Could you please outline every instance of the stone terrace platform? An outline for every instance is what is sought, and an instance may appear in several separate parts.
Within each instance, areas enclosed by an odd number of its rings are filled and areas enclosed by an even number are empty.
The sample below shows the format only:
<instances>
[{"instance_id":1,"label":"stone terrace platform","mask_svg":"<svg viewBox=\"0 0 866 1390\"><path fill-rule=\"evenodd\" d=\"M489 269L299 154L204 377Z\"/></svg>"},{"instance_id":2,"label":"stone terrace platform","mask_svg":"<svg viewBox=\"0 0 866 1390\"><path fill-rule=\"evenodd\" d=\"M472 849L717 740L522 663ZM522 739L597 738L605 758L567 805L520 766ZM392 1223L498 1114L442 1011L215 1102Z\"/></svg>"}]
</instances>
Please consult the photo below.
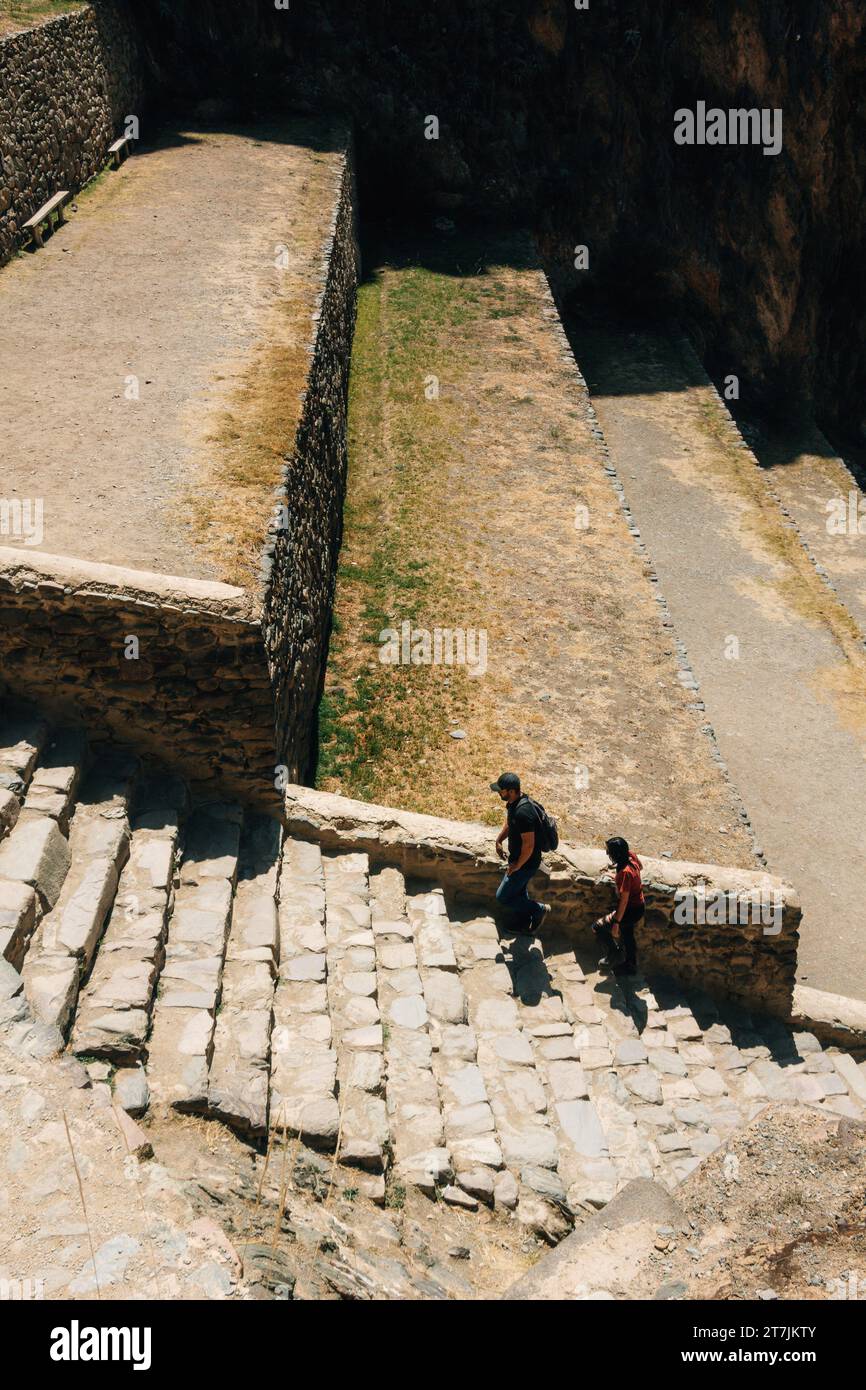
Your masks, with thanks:
<instances>
[{"instance_id":1,"label":"stone terrace platform","mask_svg":"<svg viewBox=\"0 0 866 1390\"><path fill-rule=\"evenodd\" d=\"M21 256L0 273L0 412L4 427L1 497L43 500L42 534L30 550L165 574L235 582L238 576L230 533L222 535L219 551L194 523L211 487L220 480L228 413L238 412L235 398L262 348L283 348L282 425L287 448L293 436L306 376L322 249L328 237L342 165L342 146L326 125L300 121L259 130L174 130L79 197L68 224L38 254ZM280 466L258 481L258 530L263 541ZM252 556L248 579L258 575L257 554Z\"/></svg>"},{"instance_id":2,"label":"stone terrace platform","mask_svg":"<svg viewBox=\"0 0 866 1390\"><path fill-rule=\"evenodd\" d=\"M302 777L308 768L341 524L345 461L345 410L357 267L348 134L339 124L297 119L274 128L174 131L86 190L43 251L20 256L0 273L0 412L4 440L0 506L0 685L67 719L74 717L176 764L191 781L274 802L275 765Z\"/></svg>"}]
</instances>

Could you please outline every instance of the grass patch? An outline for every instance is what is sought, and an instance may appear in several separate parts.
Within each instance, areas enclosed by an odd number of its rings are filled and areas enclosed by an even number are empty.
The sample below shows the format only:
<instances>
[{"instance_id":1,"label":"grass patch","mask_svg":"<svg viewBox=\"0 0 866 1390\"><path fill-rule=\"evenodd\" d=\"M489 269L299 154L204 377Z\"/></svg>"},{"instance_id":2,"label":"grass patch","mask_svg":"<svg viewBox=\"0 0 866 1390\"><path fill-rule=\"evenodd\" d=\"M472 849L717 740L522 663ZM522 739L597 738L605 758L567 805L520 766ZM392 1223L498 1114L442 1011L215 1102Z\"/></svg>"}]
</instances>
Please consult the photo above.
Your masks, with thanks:
<instances>
[{"instance_id":1,"label":"grass patch","mask_svg":"<svg viewBox=\"0 0 866 1390\"><path fill-rule=\"evenodd\" d=\"M79 189L72 200L80 205L85 202L93 195L104 190L106 185L111 179L112 175L116 172L111 165L107 165ZM118 181L117 186L120 186Z\"/></svg>"},{"instance_id":2,"label":"grass patch","mask_svg":"<svg viewBox=\"0 0 866 1390\"><path fill-rule=\"evenodd\" d=\"M86 0L0 0L0 37L25 30L45 21L67 13L73 13L86 7Z\"/></svg>"},{"instance_id":3,"label":"grass patch","mask_svg":"<svg viewBox=\"0 0 866 1390\"><path fill-rule=\"evenodd\" d=\"M385 1207L391 1209L400 1210L405 1206L406 1198L406 1190L404 1186L396 1182L392 1182L386 1189L385 1202Z\"/></svg>"}]
</instances>

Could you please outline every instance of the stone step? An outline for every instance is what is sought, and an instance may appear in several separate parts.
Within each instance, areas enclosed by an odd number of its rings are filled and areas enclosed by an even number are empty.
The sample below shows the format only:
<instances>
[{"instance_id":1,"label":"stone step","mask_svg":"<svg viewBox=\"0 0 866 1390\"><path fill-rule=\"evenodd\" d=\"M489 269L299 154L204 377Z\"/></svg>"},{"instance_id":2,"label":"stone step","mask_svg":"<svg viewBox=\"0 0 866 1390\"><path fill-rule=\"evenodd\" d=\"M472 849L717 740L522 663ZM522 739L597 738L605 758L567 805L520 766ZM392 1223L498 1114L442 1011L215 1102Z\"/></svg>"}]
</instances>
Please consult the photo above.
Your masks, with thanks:
<instances>
[{"instance_id":1,"label":"stone step","mask_svg":"<svg viewBox=\"0 0 866 1390\"><path fill-rule=\"evenodd\" d=\"M68 833L69 821L81 780L88 766L88 750L86 738L80 729L62 729L52 733L40 755L28 786L22 808L22 818L43 815L55 820L64 833Z\"/></svg>"},{"instance_id":2,"label":"stone step","mask_svg":"<svg viewBox=\"0 0 866 1390\"><path fill-rule=\"evenodd\" d=\"M415 929L408 910L404 876L391 867L381 869L370 878L371 920L375 948L383 1028L386 1077L386 1102L393 1147L394 1176L402 1183L413 1184L431 1196L453 1179L453 1170L445 1134L437 1082L433 1067L433 1046L430 1035L430 1021L418 960ZM364 1053L358 1057L358 1067L368 1067L375 1076L379 1055L373 1052L373 1063L364 1062Z\"/></svg>"},{"instance_id":3,"label":"stone step","mask_svg":"<svg viewBox=\"0 0 866 1390\"><path fill-rule=\"evenodd\" d=\"M780 1067L771 1059L771 1050L743 1012L732 1009L729 1024L711 1000L661 980L636 992L635 1001L645 1025L641 1037L647 1048L647 1065L658 1074L661 1095L654 1112L649 1106L639 1113L639 1124L649 1123L656 1130L655 1147L658 1153L657 1176L671 1188L684 1179L700 1161L755 1116L770 1099L802 1099L813 1104L829 1093L824 1081L798 1088L795 1078L807 1065L796 1050L796 1035L780 1026L781 1053L787 1053L785 1066ZM820 1065L833 1073L832 1062L822 1056ZM640 1074L632 1067L630 1077ZM821 1045L812 1040L819 1054Z\"/></svg>"},{"instance_id":4,"label":"stone step","mask_svg":"<svg viewBox=\"0 0 866 1390\"><path fill-rule=\"evenodd\" d=\"M222 981L222 994L208 1079L208 1113L254 1136L267 1133L273 1001L279 955L278 893L281 857L282 831L278 822L267 817L249 815L246 820L240 848L238 879Z\"/></svg>"},{"instance_id":5,"label":"stone step","mask_svg":"<svg viewBox=\"0 0 866 1390\"><path fill-rule=\"evenodd\" d=\"M57 902L71 862L67 837L53 819L40 815L36 815L29 819L20 819L12 832L0 846L0 879L28 885L35 890L40 917L53 908Z\"/></svg>"},{"instance_id":6,"label":"stone step","mask_svg":"<svg viewBox=\"0 0 866 1390\"><path fill-rule=\"evenodd\" d=\"M383 1097L384 1061L384 1036L378 1001L379 986L369 892L369 866L366 854L323 855L326 933L327 993L338 1069L340 1122L339 1158L342 1163L382 1175L390 1157L390 1130L386 1103Z\"/></svg>"},{"instance_id":7,"label":"stone step","mask_svg":"<svg viewBox=\"0 0 866 1390\"><path fill-rule=\"evenodd\" d=\"M557 1132L551 1123L549 1099L538 1069L530 1035L524 1028L513 990L513 978L506 964L495 923L490 917L480 916L461 923L454 933L469 1006L469 1022L477 1047L477 1064L486 1088L494 1118L496 1140L501 1152L500 1166L507 1170L497 1179L495 1202L506 1207L535 1205L539 1197L563 1201L567 1193L558 1172L560 1149Z\"/></svg>"},{"instance_id":8,"label":"stone step","mask_svg":"<svg viewBox=\"0 0 866 1390\"><path fill-rule=\"evenodd\" d=\"M30 885L36 893L38 918L55 908L71 863L68 839L69 816L87 757L86 743L79 731L69 730L45 738L37 761L35 755L36 744L23 739L16 745L5 750L7 757L12 757L18 749L18 766L26 771L29 781L19 812L0 846L0 881ZM42 731L33 729L30 735L34 741Z\"/></svg>"},{"instance_id":9,"label":"stone step","mask_svg":"<svg viewBox=\"0 0 866 1390\"><path fill-rule=\"evenodd\" d=\"M208 1107L208 1073L213 1053L213 1043L237 873L243 811L235 804L212 803L195 811L187 824L179 880L169 922L165 957L155 1003L146 1070L151 1099L159 1106L204 1113Z\"/></svg>"},{"instance_id":10,"label":"stone step","mask_svg":"<svg viewBox=\"0 0 866 1390\"><path fill-rule=\"evenodd\" d=\"M81 979L87 975L115 898L119 875L129 853L129 807L139 760L121 752L109 750L99 756L85 781L70 825L68 845L69 869L56 903L39 924L23 966L26 998L34 1016L66 1033L75 1008ZM67 768L57 763L55 783L62 798L70 794L75 781L74 764ZM52 826L60 806L36 812L35 819ZM39 776L38 770L31 785L31 793Z\"/></svg>"},{"instance_id":11,"label":"stone step","mask_svg":"<svg viewBox=\"0 0 866 1390\"><path fill-rule=\"evenodd\" d=\"M151 788L151 794L138 799L132 825L128 857L121 873L113 908L92 972L81 992L72 1037L72 1049L80 1055L102 1057L127 1067L143 1058L150 1025L154 992L163 963L168 918L173 898L173 885L179 830L178 802L171 781Z\"/></svg>"},{"instance_id":12,"label":"stone step","mask_svg":"<svg viewBox=\"0 0 866 1390\"><path fill-rule=\"evenodd\" d=\"M792 1032L781 1023L769 1020L753 1021L737 1010L730 1014L722 1005L717 1022L704 1034L704 1040L713 1056L716 1069L725 1080L732 1101L748 1119L768 1100L799 1101L838 1115L860 1120L866 1118L866 1093L861 1070L849 1055L834 1047L823 1048L817 1038L807 1032Z\"/></svg>"},{"instance_id":13,"label":"stone step","mask_svg":"<svg viewBox=\"0 0 866 1390\"><path fill-rule=\"evenodd\" d=\"M4 713L0 727L0 839L9 827L9 817L13 821L18 818L12 802L20 808L41 752L49 737L49 725L39 714L25 712Z\"/></svg>"},{"instance_id":14,"label":"stone step","mask_svg":"<svg viewBox=\"0 0 866 1390\"><path fill-rule=\"evenodd\" d=\"M250 1136L297 1136L359 1170L351 1185L383 1202L388 1178L460 1207L505 1210L552 1241L565 1233L573 1210L602 1207L633 1178L651 1178L671 1189L770 1101L796 1101L838 1116L866 1118L866 1067L836 1048L661 977L619 980L599 971L589 943L544 932L540 938L501 938L491 917L450 914L442 890L417 891L394 866L371 871L366 854L322 852L318 845L283 838L277 822L231 805L201 805L187 822L188 790L176 777L139 772L137 760L109 745L87 748L78 732L6 721L0 725L0 761L18 809L0 841L0 950L12 967L5 1023L48 1053L72 1024L72 1051L112 1063L115 1099L130 1114L142 1114L150 1102L209 1115Z\"/></svg>"},{"instance_id":15,"label":"stone step","mask_svg":"<svg viewBox=\"0 0 866 1390\"><path fill-rule=\"evenodd\" d=\"M669 1187L675 1185L697 1160L688 1144L673 1136L677 1128L674 1109L700 1095L678 1050L678 1039L645 983L633 982L624 991L614 977L598 970L584 958L585 974L572 947L553 948L545 952L545 967L575 1020L573 1043L593 1105L607 1138L607 1157L583 1161L581 1174L569 1188L570 1204L597 1207L607 1202L630 1180L655 1177ZM695 1026L683 1008L676 1032L691 1035ZM683 1005L682 997L669 1003L672 1010ZM697 1070L706 1063L696 1055L693 1062Z\"/></svg>"},{"instance_id":16,"label":"stone step","mask_svg":"<svg viewBox=\"0 0 866 1390\"><path fill-rule=\"evenodd\" d=\"M480 1202L508 1207L516 1204L517 1189L513 1177L504 1171L504 1160L493 1109L489 1078L479 1063L477 1034L470 1021L469 973L476 959L468 949L462 925L453 934L441 889L411 897L408 916L415 927L419 966L433 1050L433 1071L438 1088L446 1145L456 1186L444 1189L444 1199L470 1207Z\"/></svg>"},{"instance_id":17,"label":"stone step","mask_svg":"<svg viewBox=\"0 0 866 1390\"><path fill-rule=\"evenodd\" d=\"M812 1035L793 1033L781 1023L756 1023L741 1009L716 1004L709 996L660 978L651 986L641 979L620 984L585 961L585 975L572 945L555 941L544 944L544 969L574 1018L573 1043L589 1096L602 1123L608 1146L608 1160L595 1159L568 1188L569 1204L602 1205L633 1178L651 1176L673 1189L707 1156L752 1119L769 1100L799 1100L857 1119L866 1114L866 1096L857 1095L858 1068L843 1052L823 1048ZM516 970L525 1021L539 995L539 979Z\"/></svg>"},{"instance_id":18,"label":"stone step","mask_svg":"<svg viewBox=\"0 0 866 1390\"><path fill-rule=\"evenodd\" d=\"M26 883L0 879L0 959L4 959L20 972L29 946L30 940L39 919L39 907L35 889Z\"/></svg>"},{"instance_id":19,"label":"stone step","mask_svg":"<svg viewBox=\"0 0 866 1390\"><path fill-rule=\"evenodd\" d=\"M17 823L25 795L39 756L49 737L49 727L46 721L35 714L4 711L0 723L0 843L6 838ZM42 910L34 888L24 881L0 878L0 957L20 971L33 933L40 919Z\"/></svg>"},{"instance_id":20,"label":"stone step","mask_svg":"<svg viewBox=\"0 0 866 1390\"><path fill-rule=\"evenodd\" d=\"M11 820L6 816L7 837L0 844L0 950L6 960L22 970L33 937L44 915L56 907L72 860L67 835L70 810L87 755L86 744L80 732L67 730L51 735L44 721L24 718L5 728L5 745L0 754L16 788L12 796L18 808ZM61 996L73 986L58 982ZM50 985L45 999L52 997Z\"/></svg>"},{"instance_id":21,"label":"stone step","mask_svg":"<svg viewBox=\"0 0 866 1390\"><path fill-rule=\"evenodd\" d=\"M548 1114L558 1149L558 1174L571 1210L605 1204L628 1179L613 1154L628 1140L619 1130L633 1123L606 1088L615 1036L612 1026L600 1031L600 1011L588 1002L591 998L581 966L572 958L562 964L557 977L546 959L541 942L519 942L512 947L511 965L520 1016L534 1053L538 1073L548 1101ZM623 1028L636 1036L638 1031L626 1014Z\"/></svg>"},{"instance_id":22,"label":"stone step","mask_svg":"<svg viewBox=\"0 0 866 1390\"><path fill-rule=\"evenodd\" d=\"M277 1137L301 1136L307 1146L334 1152L339 1134L339 1108L336 1096L337 1057L332 1047L332 1027L328 1004L324 874L320 846L288 838L283 845L279 909L279 971L273 1002L273 1028L271 1042L269 1126Z\"/></svg>"},{"instance_id":23,"label":"stone step","mask_svg":"<svg viewBox=\"0 0 866 1390\"><path fill-rule=\"evenodd\" d=\"M654 1129L652 1148L657 1178L672 1189L708 1154L761 1107L756 1097L730 1085L736 1062L727 1070L718 1069L714 1050L705 1039L705 1027L711 1028L718 1017L714 1010L702 1026L681 989L658 980L653 989L644 984L636 990L632 999L641 1021L646 1020L640 1035L647 1052L646 1062L621 1070L619 1076L632 1094L637 1084L652 1088L653 1079L659 1084L653 1105L637 1112L640 1129ZM644 1066L651 1081L642 1080Z\"/></svg>"}]
</instances>

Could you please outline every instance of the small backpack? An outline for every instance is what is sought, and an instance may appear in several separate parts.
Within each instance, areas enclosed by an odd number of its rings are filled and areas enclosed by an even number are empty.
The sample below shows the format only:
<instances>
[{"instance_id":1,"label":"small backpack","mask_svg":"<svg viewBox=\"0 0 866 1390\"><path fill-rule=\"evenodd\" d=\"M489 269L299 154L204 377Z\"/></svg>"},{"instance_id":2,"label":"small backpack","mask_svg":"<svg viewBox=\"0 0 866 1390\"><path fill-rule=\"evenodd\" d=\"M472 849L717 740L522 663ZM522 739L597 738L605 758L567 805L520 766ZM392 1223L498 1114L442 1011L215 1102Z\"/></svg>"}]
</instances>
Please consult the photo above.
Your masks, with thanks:
<instances>
[{"instance_id":1,"label":"small backpack","mask_svg":"<svg viewBox=\"0 0 866 1390\"><path fill-rule=\"evenodd\" d=\"M527 797L539 823L538 840L539 846L542 852L554 851L558 848L559 836L556 820L548 814L542 805L531 798Z\"/></svg>"}]
</instances>

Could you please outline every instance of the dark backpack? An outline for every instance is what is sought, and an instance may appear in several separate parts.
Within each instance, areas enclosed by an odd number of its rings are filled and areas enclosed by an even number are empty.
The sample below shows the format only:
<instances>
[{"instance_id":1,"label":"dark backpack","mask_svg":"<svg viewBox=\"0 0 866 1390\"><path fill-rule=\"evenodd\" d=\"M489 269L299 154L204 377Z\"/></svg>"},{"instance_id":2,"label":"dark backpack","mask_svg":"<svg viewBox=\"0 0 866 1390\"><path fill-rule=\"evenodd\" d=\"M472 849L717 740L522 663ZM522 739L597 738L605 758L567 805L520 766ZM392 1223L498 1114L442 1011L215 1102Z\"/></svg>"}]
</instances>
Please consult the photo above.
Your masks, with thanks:
<instances>
[{"instance_id":1,"label":"dark backpack","mask_svg":"<svg viewBox=\"0 0 866 1390\"><path fill-rule=\"evenodd\" d=\"M554 851L558 848L559 836L556 820L548 814L542 805L531 798L527 797L539 824L537 835L537 843L542 852Z\"/></svg>"}]
</instances>

